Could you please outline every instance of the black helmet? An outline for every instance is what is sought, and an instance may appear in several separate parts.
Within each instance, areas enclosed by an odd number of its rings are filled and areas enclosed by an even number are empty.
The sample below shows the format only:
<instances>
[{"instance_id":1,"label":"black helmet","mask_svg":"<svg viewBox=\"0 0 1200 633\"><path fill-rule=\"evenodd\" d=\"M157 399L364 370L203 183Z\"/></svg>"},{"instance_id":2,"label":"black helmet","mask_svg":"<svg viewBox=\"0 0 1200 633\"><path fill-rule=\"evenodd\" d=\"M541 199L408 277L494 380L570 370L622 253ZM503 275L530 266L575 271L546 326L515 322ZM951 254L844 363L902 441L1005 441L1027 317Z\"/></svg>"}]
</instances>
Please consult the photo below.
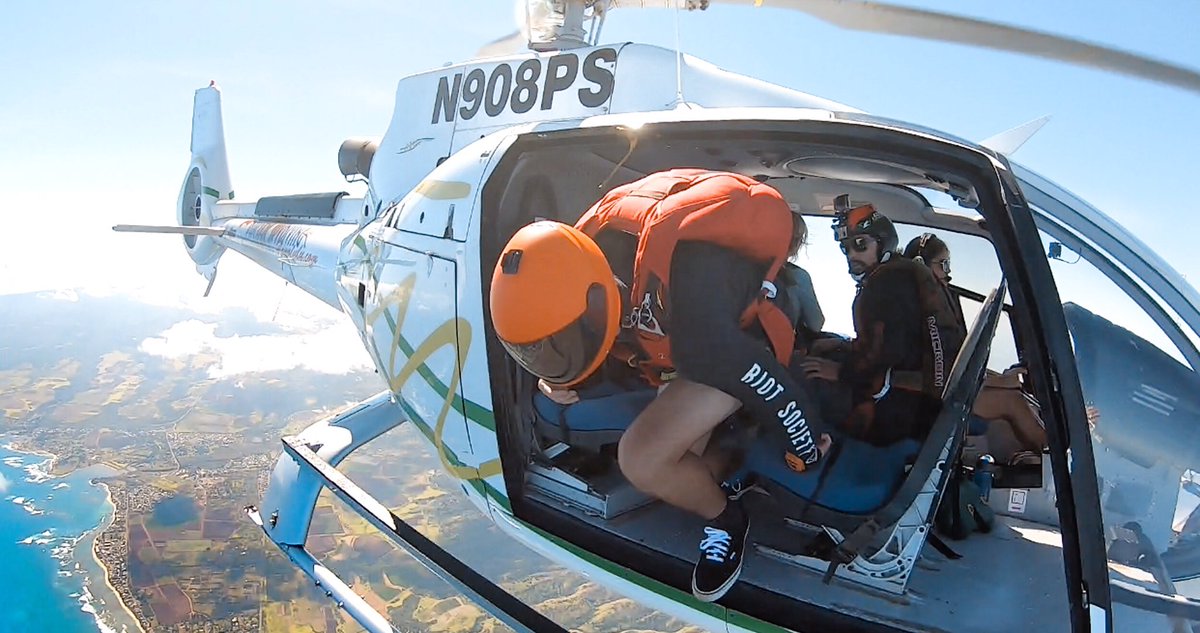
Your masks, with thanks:
<instances>
[{"instance_id":1,"label":"black helmet","mask_svg":"<svg viewBox=\"0 0 1200 633\"><path fill-rule=\"evenodd\" d=\"M911 240L904 249L903 254L906 258L912 259L929 267L931 257L944 252L948 252L948 246L944 241L932 233L927 232Z\"/></svg>"},{"instance_id":2,"label":"black helmet","mask_svg":"<svg viewBox=\"0 0 1200 633\"><path fill-rule=\"evenodd\" d=\"M833 225L836 241L841 241L857 235L871 235L879 244L879 259L881 263L888 260L899 248L899 238L893 223L870 203L851 207L848 194L841 194L834 200L835 220Z\"/></svg>"}]
</instances>

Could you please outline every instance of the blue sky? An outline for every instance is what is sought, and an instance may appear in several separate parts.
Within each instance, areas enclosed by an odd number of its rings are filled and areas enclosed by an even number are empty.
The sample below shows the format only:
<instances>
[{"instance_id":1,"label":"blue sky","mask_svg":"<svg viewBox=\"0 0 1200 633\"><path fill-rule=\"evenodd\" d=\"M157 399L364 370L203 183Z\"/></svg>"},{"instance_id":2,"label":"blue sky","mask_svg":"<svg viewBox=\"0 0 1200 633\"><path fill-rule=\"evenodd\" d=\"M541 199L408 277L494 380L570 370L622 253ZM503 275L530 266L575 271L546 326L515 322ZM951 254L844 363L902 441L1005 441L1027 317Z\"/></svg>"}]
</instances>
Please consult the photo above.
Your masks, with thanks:
<instances>
[{"instance_id":1,"label":"blue sky","mask_svg":"<svg viewBox=\"0 0 1200 633\"><path fill-rule=\"evenodd\" d=\"M512 30L513 4L506 0L449 0L423 3L364 0L332 4L310 2L76 3L69 9L43 3L11 3L0 10L6 29L0 47L0 208L0 292L70 286L106 286L117 290L153 287L198 294L204 286L174 238L134 238L106 231L116 222L169 223L187 162L192 92L214 78L224 90L225 124L234 186L240 200L270 194L346 189L335 163L338 144L349 136L381 136L387 127L396 80L407 74L465 60L482 44ZM1200 95L1136 80L1008 54L903 38L848 32L792 11L721 6L680 16L683 50L724 67L891 117L909 120L977 140L1044 114L1055 118L1014 157L1119 219L1193 280L1200 267L1185 256L1195 248L1200 204L1181 185L1194 182L1200 138ZM1111 0L1080 2L929 0L915 5L1026 26L1115 46L1200 68L1200 4L1189 0L1142 5ZM675 13L667 10L622 10L608 18L604 41L634 40L672 46L675 40ZM256 274L225 262L215 295L233 292L228 277Z\"/></svg>"}]
</instances>

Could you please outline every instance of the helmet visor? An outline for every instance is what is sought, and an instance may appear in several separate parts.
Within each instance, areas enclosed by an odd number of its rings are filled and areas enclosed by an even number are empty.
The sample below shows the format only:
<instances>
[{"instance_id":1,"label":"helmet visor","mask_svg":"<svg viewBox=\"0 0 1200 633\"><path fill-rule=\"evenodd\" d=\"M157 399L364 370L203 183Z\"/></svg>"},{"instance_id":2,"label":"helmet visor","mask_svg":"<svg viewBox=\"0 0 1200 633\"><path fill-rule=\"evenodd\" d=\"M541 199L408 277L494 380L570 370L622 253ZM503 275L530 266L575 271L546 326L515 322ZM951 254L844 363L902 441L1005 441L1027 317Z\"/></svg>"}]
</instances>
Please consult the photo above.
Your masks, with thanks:
<instances>
[{"instance_id":1,"label":"helmet visor","mask_svg":"<svg viewBox=\"0 0 1200 633\"><path fill-rule=\"evenodd\" d=\"M607 328L608 314L604 289L600 284L593 284L588 293L586 311L565 327L541 339L526 343L513 343L500 339L508 353L523 367L532 374L555 386L570 386L588 377L598 365L597 358L609 352L605 335Z\"/></svg>"}]
</instances>

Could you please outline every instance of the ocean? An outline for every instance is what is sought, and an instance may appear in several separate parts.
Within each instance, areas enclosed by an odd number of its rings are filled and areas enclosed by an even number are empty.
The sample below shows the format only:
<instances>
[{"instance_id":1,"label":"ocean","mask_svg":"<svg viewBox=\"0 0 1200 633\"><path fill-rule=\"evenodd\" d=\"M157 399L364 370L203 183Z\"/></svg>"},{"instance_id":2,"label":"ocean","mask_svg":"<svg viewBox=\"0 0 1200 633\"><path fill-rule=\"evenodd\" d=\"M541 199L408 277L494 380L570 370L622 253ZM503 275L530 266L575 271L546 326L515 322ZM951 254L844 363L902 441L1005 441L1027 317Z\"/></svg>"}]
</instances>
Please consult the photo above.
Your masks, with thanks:
<instances>
[{"instance_id":1,"label":"ocean","mask_svg":"<svg viewBox=\"0 0 1200 633\"><path fill-rule=\"evenodd\" d=\"M0 595L0 632L15 633L51 631L63 633L136 633L138 629L121 607L115 595L107 586L101 569L92 556L91 547L99 529L110 524L113 509L104 486L89 483L93 477L113 473L108 467L100 466L81 470L64 477L49 477L50 457L19 452L0 439L0 562L6 581Z\"/></svg>"}]
</instances>

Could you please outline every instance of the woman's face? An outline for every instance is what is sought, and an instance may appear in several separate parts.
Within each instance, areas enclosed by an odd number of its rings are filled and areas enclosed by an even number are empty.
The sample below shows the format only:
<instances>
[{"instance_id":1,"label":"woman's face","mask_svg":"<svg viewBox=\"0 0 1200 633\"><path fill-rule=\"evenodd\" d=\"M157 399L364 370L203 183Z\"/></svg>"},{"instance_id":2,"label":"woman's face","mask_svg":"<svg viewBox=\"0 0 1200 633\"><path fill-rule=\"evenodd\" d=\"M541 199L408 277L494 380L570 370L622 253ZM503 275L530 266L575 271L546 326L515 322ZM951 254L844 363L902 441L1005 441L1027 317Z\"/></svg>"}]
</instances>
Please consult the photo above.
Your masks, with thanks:
<instances>
[{"instance_id":1,"label":"woman's face","mask_svg":"<svg viewBox=\"0 0 1200 633\"><path fill-rule=\"evenodd\" d=\"M943 250L930 256L926 263L930 268L934 277L941 283L945 285L949 284L951 279L950 270L950 254L948 248Z\"/></svg>"},{"instance_id":2,"label":"woman's face","mask_svg":"<svg viewBox=\"0 0 1200 633\"><path fill-rule=\"evenodd\" d=\"M788 258L791 259L797 256L801 247L806 243L807 235L807 231L806 224L800 215L794 213L793 218L794 222L792 239L789 246L788 253Z\"/></svg>"}]
</instances>

